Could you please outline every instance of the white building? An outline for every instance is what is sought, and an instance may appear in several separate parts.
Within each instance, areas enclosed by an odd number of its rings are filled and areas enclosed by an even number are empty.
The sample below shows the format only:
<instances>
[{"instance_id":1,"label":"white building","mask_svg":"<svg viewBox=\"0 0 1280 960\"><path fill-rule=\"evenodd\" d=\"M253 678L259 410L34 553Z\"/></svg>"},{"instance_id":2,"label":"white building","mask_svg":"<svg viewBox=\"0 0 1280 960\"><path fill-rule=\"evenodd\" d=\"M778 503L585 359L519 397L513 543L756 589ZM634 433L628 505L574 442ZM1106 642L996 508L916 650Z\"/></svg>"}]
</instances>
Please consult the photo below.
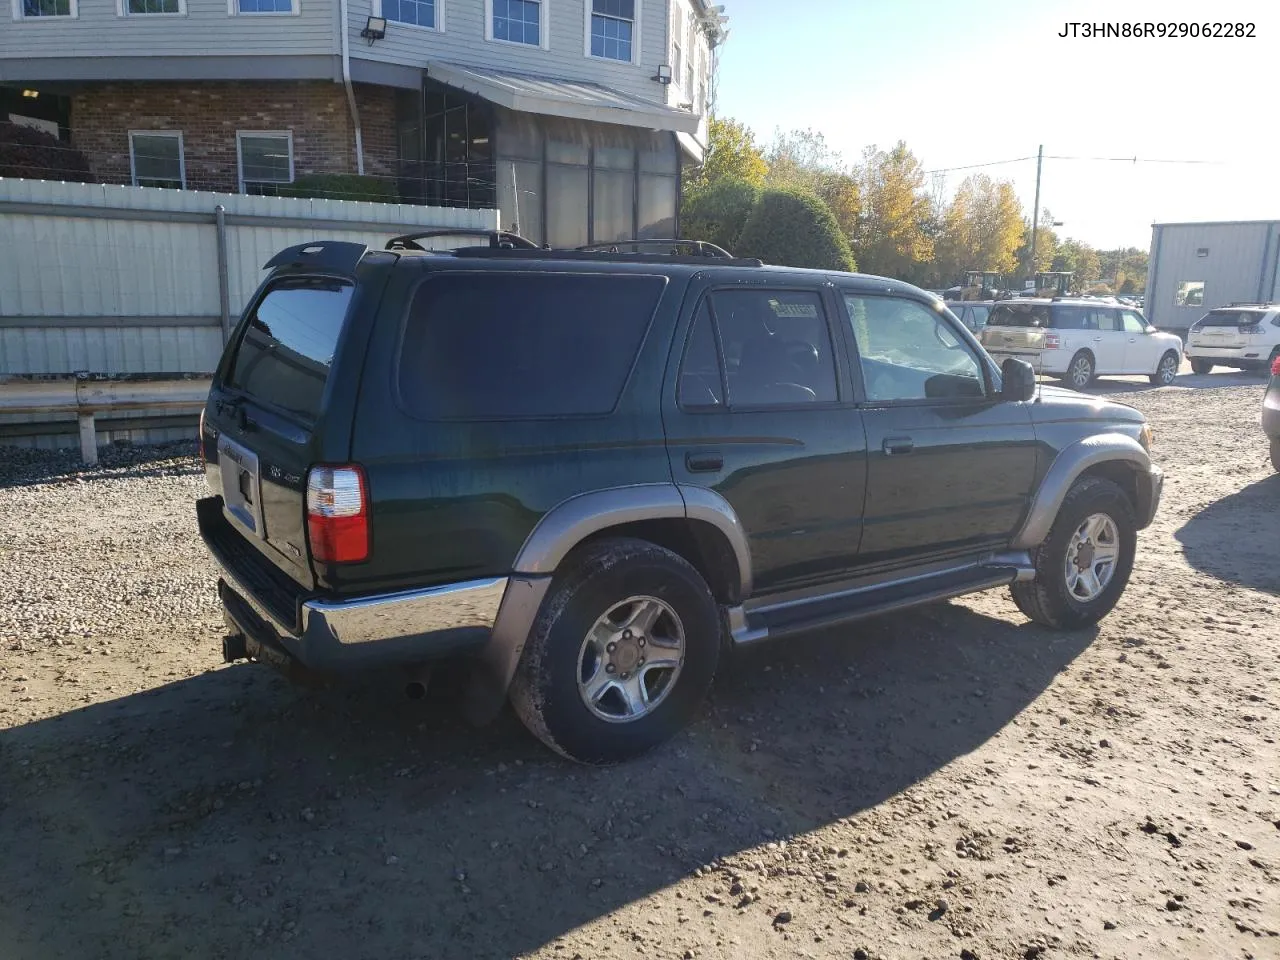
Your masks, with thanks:
<instances>
[{"instance_id":1,"label":"white building","mask_svg":"<svg viewBox=\"0 0 1280 960\"><path fill-rule=\"evenodd\" d=\"M1280 300L1280 277L1277 270L1280 259L1280 221L1238 221L1226 222L1154 224L1146 289L1145 315L1156 327L1185 336L1188 328L1211 308L1245 302L1272 302Z\"/></svg>"}]
</instances>

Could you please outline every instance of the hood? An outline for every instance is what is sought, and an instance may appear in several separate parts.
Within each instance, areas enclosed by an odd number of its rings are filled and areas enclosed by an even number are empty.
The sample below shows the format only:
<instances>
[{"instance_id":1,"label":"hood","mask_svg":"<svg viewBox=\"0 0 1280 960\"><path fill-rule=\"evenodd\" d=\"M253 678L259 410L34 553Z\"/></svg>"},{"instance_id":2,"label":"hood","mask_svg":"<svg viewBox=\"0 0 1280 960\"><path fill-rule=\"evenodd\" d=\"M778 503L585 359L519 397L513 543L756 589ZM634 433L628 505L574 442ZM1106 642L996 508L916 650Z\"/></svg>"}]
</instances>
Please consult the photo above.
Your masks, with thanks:
<instances>
[{"instance_id":1,"label":"hood","mask_svg":"<svg viewBox=\"0 0 1280 960\"><path fill-rule=\"evenodd\" d=\"M1144 415L1132 406L1112 399L1085 394L1062 387L1040 384L1037 388L1038 403L1035 399L1029 404L1034 422L1047 422L1067 420L1094 419L1101 421L1139 423L1146 421Z\"/></svg>"}]
</instances>

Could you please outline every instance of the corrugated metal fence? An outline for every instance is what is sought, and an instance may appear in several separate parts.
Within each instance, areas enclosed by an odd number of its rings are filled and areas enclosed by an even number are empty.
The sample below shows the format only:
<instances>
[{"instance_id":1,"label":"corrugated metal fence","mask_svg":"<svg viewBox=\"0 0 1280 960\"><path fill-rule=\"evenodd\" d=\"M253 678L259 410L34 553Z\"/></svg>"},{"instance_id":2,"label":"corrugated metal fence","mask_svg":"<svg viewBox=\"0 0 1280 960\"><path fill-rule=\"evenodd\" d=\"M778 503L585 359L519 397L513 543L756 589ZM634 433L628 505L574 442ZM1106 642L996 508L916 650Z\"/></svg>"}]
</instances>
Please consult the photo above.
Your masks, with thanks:
<instances>
[{"instance_id":1,"label":"corrugated metal fence","mask_svg":"<svg viewBox=\"0 0 1280 960\"><path fill-rule=\"evenodd\" d=\"M394 235L426 229L495 229L498 211L270 197L0 178L0 377L209 375L221 354L225 330L234 323L262 277L262 265L283 247L316 239L350 239L379 249ZM76 445L76 420L44 414L0 415L0 443L45 447ZM141 411L127 421L98 420L99 441L127 438L139 443L192 436L190 423L164 421L168 411Z\"/></svg>"}]
</instances>

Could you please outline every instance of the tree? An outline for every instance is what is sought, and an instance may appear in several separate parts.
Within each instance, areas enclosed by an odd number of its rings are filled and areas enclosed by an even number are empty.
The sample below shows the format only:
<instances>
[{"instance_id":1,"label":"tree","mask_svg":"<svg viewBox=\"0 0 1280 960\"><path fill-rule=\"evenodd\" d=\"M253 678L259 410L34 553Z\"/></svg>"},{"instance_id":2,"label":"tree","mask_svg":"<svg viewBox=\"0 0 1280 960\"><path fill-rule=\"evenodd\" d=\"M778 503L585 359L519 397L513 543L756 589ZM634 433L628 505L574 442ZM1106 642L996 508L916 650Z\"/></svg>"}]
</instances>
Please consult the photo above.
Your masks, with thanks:
<instances>
[{"instance_id":1,"label":"tree","mask_svg":"<svg viewBox=\"0 0 1280 960\"><path fill-rule=\"evenodd\" d=\"M855 251L863 269L869 272L907 279L921 274L928 270L934 254L934 245L931 233L931 200L924 188L924 175L921 165L901 140L892 150L885 152L873 147L867 148L859 174L862 207L855 239Z\"/></svg>"},{"instance_id":2,"label":"tree","mask_svg":"<svg viewBox=\"0 0 1280 960\"><path fill-rule=\"evenodd\" d=\"M796 189L814 194L826 203L846 237L851 239L856 229L861 206L858 180L849 172L841 155L827 144L821 131L808 130L777 131L764 156L768 165L767 186L778 189Z\"/></svg>"},{"instance_id":3,"label":"tree","mask_svg":"<svg viewBox=\"0 0 1280 960\"><path fill-rule=\"evenodd\" d=\"M1149 257L1147 252L1134 247L1099 252L1102 277L1111 279L1116 290L1121 293L1132 293L1145 289Z\"/></svg>"},{"instance_id":4,"label":"tree","mask_svg":"<svg viewBox=\"0 0 1280 960\"><path fill-rule=\"evenodd\" d=\"M1023 218L1023 237L1015 253L1016 262L1013 277L1022 280L1033 279L1036 272L1050 269L1059 243L1056 231L1045 225L1054 222L1050 212L1047 208L1042 210L1037 235L1035 264L1030 261L1030 249L1032 234L1032 224L1029 218Z\"/></svg>"},{"instance_id":5,"label":"tree","mask_svg":"<svg viewBox=\"0 0 1280 960\"><path fill-rule=\"evenodd\" d=\"M754 132L736 120L712 117L709 121L707 150L702 165L686 171L684 189L686 197L694 195L714 183L724 180L742 181L758 188L763 186L768 169L762 152L755 142Z\"/></svg>"},{"instance_id":6,"label":"tree","mask_svg":"<svg viewBox=\"0 0 1280 960\"><path fill-rule=\"evenodd\" d=\"M706 240L732 252L736 252L743 229L762 192L757 186L739 179L721 179L710 184L687 199L681 212L681 232L684 238Z\"/></svg>"},{"instance_id":7,"label":"tree","mask_svg":"<svg viewBox=\"0 0 1280 960\"><path fill-rule=\"evenodd\" d=\"M757 257L769 263L799 267L848 271L856 268L849 245L828 207L815 195L797 190L767 190L761 195L745 225L738 243L738 254L745 257Z\"/></svg>"},{"instance_id":8,"label":"tree","mask_svg":"<svg viewBox=\"0 0 1280 960\"><path fill-rule=\"evenodd\" d=\"M1023 239L1023 221L1021 207L1011 183L994 181L986 175L973 175L963 181L944 213L936 249L939 274L942 282L959 282L965 270L974 269L1010 274L1016 265L1016 252Z\"/></svg>"},{"instance_id":9,"label":"tree","mask_svg":"<svg viewBox=\"0 0 1280 960\"><path fill-rule=\"evenodd\" d=\"M1101 265L1097 251L1086 243L1069 239L1058 246L1057 251L1052 261L1052 271L1073 271L1072 285L1073 289L1085 289L1093 285L1101 276Z\"/></svg>"}]
</instances>

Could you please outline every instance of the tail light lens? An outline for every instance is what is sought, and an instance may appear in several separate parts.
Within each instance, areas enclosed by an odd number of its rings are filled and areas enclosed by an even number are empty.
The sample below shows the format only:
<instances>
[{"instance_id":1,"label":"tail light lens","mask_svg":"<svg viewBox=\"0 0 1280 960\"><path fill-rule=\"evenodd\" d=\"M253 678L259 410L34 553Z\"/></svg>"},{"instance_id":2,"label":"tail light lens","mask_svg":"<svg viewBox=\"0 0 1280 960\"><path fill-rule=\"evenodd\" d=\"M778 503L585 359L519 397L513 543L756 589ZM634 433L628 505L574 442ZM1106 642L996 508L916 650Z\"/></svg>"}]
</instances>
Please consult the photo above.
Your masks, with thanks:
<instances>
[{"instance_id":1,"label":"tail light lens","mask_svg":"<svg viewBox=\"0 0 1280 960\"><path fill-rule=\"evenodd\" d=\"M308 539L313 558L318 563L332 564L361 562L369 557L369 503L367 483L363 469L358 466L315 466L308 472L306 502Z\"/></svg>"},{"instance_id":2,"label":"tail light lens","mask_svg":"<svg viewBox=\"0 0 1280 960\"><path fill-rule=\"evenodd\" d=\"M1046 333L1044 339L1044 349L1060 349L1062 345L1061 335L1054 333Z\"/></svg>"},{"instance_id":3,"label":"tail light lens","mask_svg":"<svg viewBox=\"0 0 1280 960\"><path fill-rule=\"evenodd\" d=\"M1271 369L1271 374L1275 376L1280 376L1280 355L1272 362Z\"/></svg>"}]
</instances>

